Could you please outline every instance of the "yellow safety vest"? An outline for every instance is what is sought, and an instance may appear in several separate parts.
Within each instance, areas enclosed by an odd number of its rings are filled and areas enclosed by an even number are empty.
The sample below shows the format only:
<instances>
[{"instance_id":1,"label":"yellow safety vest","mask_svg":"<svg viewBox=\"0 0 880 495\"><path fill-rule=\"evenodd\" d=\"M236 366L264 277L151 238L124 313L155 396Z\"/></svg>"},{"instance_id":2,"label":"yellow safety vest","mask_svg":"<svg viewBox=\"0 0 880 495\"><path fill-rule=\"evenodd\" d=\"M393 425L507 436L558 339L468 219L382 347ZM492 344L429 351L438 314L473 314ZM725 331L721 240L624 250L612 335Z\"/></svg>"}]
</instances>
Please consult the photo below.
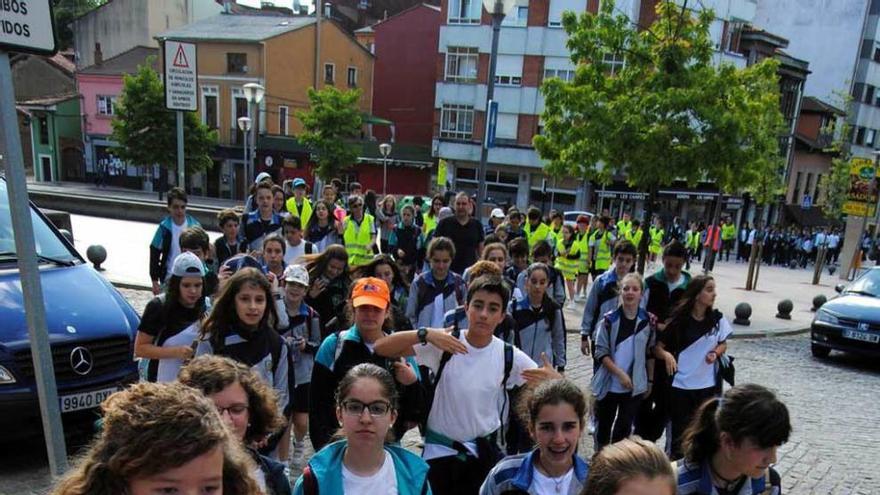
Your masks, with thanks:
<instances>
[{"instance_id":1,"label":"yellow safety vest","mask_svg":"<svg viewBox=\"0 0 880 495\"><path fill-rule=\"evenodd\" d=\"M612 250L610 244L610 234L607 230L600 236L598 231L592 236L595 246L595 253L594 268L597 270L606 270L611 266Z\"/></svg>"},{"instance_id":2,"label":"yellow safety vest","mask_svg":"<svg viewBox=\"0 0 880 495\"><path fill-rule=\"evenodd\" d=\"M302 227L305 230L312 215L312 207L308 198L303 198L302 210L299 209L296 204L295 197L290 197L286 203L286 210L292 215L297 216L301 219Z\"/></svg>"},{"instance_id":3,"label":"yellow safety vest","mask_svg":"<svg viewBox=\"0 0 880 495\"><path fill-rule=\"evenodd\" d=\"M565 251L564 239L560 236L556 241L556 247L557 253L555 266L562 274L566 280L572 280L576 278L580 266L581 244L576 238L572 243L566 255L561 254ZM571 259L568 257L577 255L577 257Z\"/></svg>"},{"instance_id":4,"label":"yellow safety vest","mask_svg":"<svg viewBox=\"0 0 880 495\"><path fill-rule=\"evenodd\" d=\"M543 221L532 233L532 226L527 222L524 228L529 247L532 248L536 242L543 240L547 240L551 232L550 228Z\"/></svg>"},{"instance_id":5,"label":"yellow safety vest","mask_svg":"<svg viewBox=\"0 0 880 495\"><path fill-rule=\"evenodd\" d=\"M551 237L552 235L552 243L554 246L557 245L558 241L562 240L563 238L562 228L560 226L559 230L555 231L554 231L551 226L550 233Z\"/></svg>"},{"instance_id":6,"label":"yellow safety vest","mask_svg":"<svg viewBox=\"0 0 880 495\"><path fill-rule=\"evenodd\" d=\"M358 228L352 217L346 218L343 236L344 242L348 255L348 263L352 267L369 263L373 259L373 254L370 248L371 240L371 233L374 222L374 216L365 213L362 221Z\"/></svg>"},{"instance_id":7,"label":"yellow safety vest","mask_svg":"<svg viewBox=\"0 0 880 495\"><path fill-rule=\"evenodd\" d=\"M728 223L723 226L721 230L721 236L722 240L733 240L736 234L735 227L732 223Z\"/></svg>"},{"instance_id":8,"label":"yellow safety vest","mask_svg":"<svg viewBox=\"0 0 880 495\"><path fill-rule=\"evenodd\" d=\"M650 227L650 242L649 251L658 254L662 251L661 247L663 236L665 232L664 229L660 228Z\"/></svg>"},{"instance_id":9,"label":"yellow safety vest","mask_svg":"<svg viewBox=\"0 0 880 495\"><path fill-rule=\"evenodd\" d=\"M616 224L619 235L623 235L628 241L631 235L632 227L632 221L628 221L620 220Z\"/></svg>"},{"instance_id":10,"label":"yellow safety vest","mask_svg":"<svg viewBox=\"0 0 880 495\"><path fill-rule=\"evenodd\" d=\"M633 234L632 232L627 240L634 244L637 249L637 253L640 246L643 236L644 231L642 229L638 229Z\"/></svg>"},{"instance_id":11,"label":"yellow safety vest","mask_svg":"<svg viewBox=\"0 0 880 495\"><path fill-rule=\"evenodd\" d=\"M427 212L423 214L423 231L425 235L426 235L435 229L438 223L436 215L432 217L428 216Z\"/></svg>"}]
</instances>

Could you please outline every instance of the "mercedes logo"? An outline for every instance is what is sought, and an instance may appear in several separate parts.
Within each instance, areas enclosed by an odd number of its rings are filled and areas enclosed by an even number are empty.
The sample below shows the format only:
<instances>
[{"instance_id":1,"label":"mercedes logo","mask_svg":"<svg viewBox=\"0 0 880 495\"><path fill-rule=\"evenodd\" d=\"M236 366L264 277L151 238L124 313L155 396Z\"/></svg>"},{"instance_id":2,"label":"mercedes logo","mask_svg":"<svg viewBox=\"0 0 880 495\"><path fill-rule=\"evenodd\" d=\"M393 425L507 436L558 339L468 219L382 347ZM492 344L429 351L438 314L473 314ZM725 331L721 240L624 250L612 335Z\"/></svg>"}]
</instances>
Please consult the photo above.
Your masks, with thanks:
<instances>
[{"instance_id":1,"label":"mercedes logo","mask_svg":"<svg viewBox=\"0 0 880 495\"><path fill-rule=\"evenodd\" d=\"M93 364L93 358L90 352L84 347L79 346L72 350L70 356L70 363L73 370L80 375L87 375L92 370Z\"/></svg>"}]
</instances>

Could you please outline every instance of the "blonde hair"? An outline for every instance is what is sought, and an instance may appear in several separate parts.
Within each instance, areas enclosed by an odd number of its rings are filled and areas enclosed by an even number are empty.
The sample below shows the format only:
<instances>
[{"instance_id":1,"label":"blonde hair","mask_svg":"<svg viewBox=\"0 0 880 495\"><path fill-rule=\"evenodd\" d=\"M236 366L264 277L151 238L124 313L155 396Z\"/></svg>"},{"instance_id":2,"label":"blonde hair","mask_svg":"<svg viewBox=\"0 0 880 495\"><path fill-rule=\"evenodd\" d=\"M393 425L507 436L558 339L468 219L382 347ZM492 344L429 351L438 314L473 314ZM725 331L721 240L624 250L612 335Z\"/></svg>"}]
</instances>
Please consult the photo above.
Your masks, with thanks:
<instances>
[{"instance_id":1,"label":"blonde hair","mask_svg":"<svg viewBox=\"0 0 880 495\"><path fill-rule=\"evenodd\" d=\"M131 480L161 473L181 466L219 447L223 450L223 492L234 495L247 495L259 493L257 485L250 474L255 470L255 466L225 425L213 403L197 390L177 382L171 383L142 383L133 385L128 389L111 395L101 406L104 414L103 430L71 472L56 485L51 494L56 495L115 495L128 493Z\"/></svg>"},{"instance_id":2,"label":"blonde hair","mask_svg":"<svg viewBox=\"0 0 880 495\"><path fill-rule=\"evenodd\" d=\"M654 443L644 440L636 435L605 447L594 456L591 463L586 488L580 495L615 495L623 483L629 480L640 478L651 480L661 478L666 481L671 494L676 493L677 487L676 477L668 458Z\"/></svg>"}]
</instances>

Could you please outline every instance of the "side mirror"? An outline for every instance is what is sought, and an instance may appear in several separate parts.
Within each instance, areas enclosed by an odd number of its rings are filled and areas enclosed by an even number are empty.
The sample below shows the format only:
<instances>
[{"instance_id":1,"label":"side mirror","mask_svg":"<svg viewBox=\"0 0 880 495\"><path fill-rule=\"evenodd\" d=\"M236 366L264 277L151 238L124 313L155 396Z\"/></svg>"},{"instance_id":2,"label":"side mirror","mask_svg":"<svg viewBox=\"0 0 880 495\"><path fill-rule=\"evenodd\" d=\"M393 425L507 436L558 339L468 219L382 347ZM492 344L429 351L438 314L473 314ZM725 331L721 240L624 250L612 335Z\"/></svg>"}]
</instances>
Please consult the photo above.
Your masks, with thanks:
<instances>
[{"instance_id":1,"label":"side mirror","mask_svg":"<svg viewBox=\"0 0 880 495\"><path fill-rule=\"evenodd\" d=\"M842 293L844 289L846 286L846 284L840 283L835 286L835 291L838 293Z\"/></svg>"}]
</instances>

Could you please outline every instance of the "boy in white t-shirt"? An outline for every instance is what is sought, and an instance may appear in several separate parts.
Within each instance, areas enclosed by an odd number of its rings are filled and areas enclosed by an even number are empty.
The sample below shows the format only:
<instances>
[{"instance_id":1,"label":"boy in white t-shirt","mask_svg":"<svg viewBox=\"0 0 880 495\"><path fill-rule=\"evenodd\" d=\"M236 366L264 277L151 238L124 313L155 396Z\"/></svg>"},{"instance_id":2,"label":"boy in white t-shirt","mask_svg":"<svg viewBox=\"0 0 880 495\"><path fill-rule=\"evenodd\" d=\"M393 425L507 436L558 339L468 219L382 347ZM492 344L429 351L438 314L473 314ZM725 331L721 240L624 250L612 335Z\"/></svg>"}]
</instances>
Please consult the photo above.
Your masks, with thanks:
<instances>
[{"instance_id":1,"label":"boy in white t-shirt","mask_svg":"<svg viewBox=\"0 0 880 495\"><path fill-rule=\"evenodd\" d=\"M560 377L544 355L544 366L540 369L526 354L512 346L506 349L504 342L493 335L494 329L504 318L510 292L500 277L486 275L477 278L468 286L466 309L468 328L457 337L447 330L421 328L417 330L398 332L379 339L375 345L375 353L388 357L415 356L418 364L429 368L437 375L434 399L428 416L425 444L423 455L430 465L429 478L434 495L477 493L482 482L499 457L496 439L504 421L503 414L508 408L506 390L518 386ZM510 357L508 377L505 381L506 353Z\"/></svg>"}]
</instances>

